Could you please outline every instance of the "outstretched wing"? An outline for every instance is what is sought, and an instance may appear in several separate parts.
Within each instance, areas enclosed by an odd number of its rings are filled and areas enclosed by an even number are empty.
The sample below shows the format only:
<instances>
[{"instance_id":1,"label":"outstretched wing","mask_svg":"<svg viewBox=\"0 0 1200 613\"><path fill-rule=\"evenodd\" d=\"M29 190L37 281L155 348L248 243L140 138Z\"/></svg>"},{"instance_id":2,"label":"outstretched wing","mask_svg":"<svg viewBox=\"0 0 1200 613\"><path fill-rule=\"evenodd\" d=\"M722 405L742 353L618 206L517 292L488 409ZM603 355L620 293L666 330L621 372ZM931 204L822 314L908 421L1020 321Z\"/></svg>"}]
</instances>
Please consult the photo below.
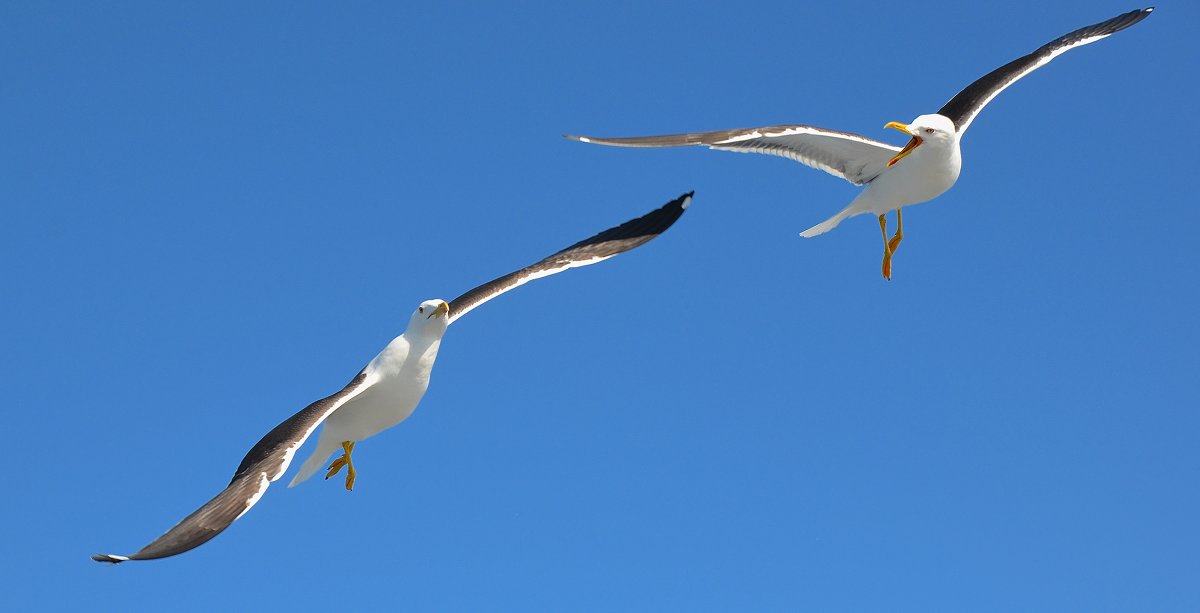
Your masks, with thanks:
<instances>
[{"instance_id":1,"label":"outstretched wing","mask_svg":"<svg viewBox=\"0 0 1200 613\"><path fill-rule=\"evenodd\" d=\"M486 301L532 280L552 275L568 269L593 264L633 249L651 240L666 231L683 213L691 203L692 191L643 216L626 222L568 247L531 265L493 280L468 291L450 302L448 321L452 323L463 315Z\"/></svg>"},{"instance_id":2,"label":"outstretched wing","mask_svg":"<svg viewBox=\"0 0 1200 613\"><path fill-rule=\"evenodd\" d=\"M1097 41L1137 23L1148 16L1153 11L1151 7L1132 11L1099 23L1082 28L1055 39L1031 53L1015 60L991 72L977 80L954 96L938 113L951 119L960 135L964 132L978 114L995 96L1015 82L1068 50Z\"/></svg>"},{"instance_id":3,"label":"outstretched wing","mask_svg":"<svg viewBox=\"0 0 1200 613\"><path fill-rule=\"evenodd\" d=\"M96 554L91 559L101 562L118 563L131 560L147 560L173 556L190 550L212 539L248 511L262 496L270 484L284 474L298 449L320 424L335 410L371 386L375 382L363 370L339 392L312 403L271 430L246 454L227 488L159 537L132 555Z\"/></svg>"},{"instance_id":4,"label":"outstretched wing","mask_svg":"<svg viewBox=\"0 0 1200 613\"><path fill-rule=\"evenodd\" d=\"M630 147L663 147L703 145L713 149L781 156L824 171L858 185L871 181L887 167L887 162L899 152L900 148L855 134L801 125L782 125L766 127L644 137L604 138L564 135L566 138L588 143Z\"/></svg>"}]
</instances>

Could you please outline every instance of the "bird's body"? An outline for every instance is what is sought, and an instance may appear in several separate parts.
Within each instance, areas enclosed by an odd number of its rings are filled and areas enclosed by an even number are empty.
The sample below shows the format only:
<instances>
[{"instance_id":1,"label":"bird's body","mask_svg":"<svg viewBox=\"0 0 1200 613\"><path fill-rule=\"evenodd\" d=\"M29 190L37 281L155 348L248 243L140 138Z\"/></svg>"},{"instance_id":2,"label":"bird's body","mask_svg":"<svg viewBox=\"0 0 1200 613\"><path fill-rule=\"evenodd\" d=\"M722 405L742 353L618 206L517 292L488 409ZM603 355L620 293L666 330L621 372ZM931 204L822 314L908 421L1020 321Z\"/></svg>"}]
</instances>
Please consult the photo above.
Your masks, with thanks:
<instances>
[{"instance_id":1,"label":"bird's body","mask_svg":"<svg viewBox=\"0 0 1200 613\"><path fill-rule=\"evenodd\" d=\"M391 341L363 370L367 386L364 391L346 402L326 417L314 451L299 469L289 486L294 486L308 479L322 467L326 459L346 441L361 441L401 423L412 414L428 387L442 337L447 328L446 318L426 319L422 311L414 313L407 330ZM426 302L421 309L436 310L437 304L433 302Z\"/></svg>"},{"instance_id":2,"label":"bird's body","mask_svg":"<svg viewBox=\"0 0 1200 613\"><path fill-rule=\"evenodd\" d=\"M957 180L961 169L961 156L958 136L948 118L940 116L921 116L908 126L922 135L922 142L871 181L867 185L849 205L829 219L802 232L801 236L808 238L827 232L837 226L844 219L867 213L881 216L893 210L934 199L952 187ZM926 128L935 132L925 133Z\"/></svg>"},{"instance_id":3,"label":"bird's body","mask_svg":"<svg viewBox=\"0 0 1200 613\"><path fill-rule=\"evenodd\" d=\"M801 233L805 237L813 237L833 229L843 220L861 214L872 213L878 216L885 243L883 274L890 279L892 255L903 236L900 212L903 207L931 200L948 190L956 181L961 168L960 139L984 106L1010 85L1067 51L1096 41L1136 24L1152 12L1153 7L1131 11L1066 34L990 72L959 92L935 114L922 115L908 125L893 122L886 125L908 132L912 139L901 149L860 135L804 125L789 125L653 136L607 138L566 135L570 139L591 143L630 147L667 147L699 145L714 149L785 157L866 187L851 204L833 216ZM886 230L886 212L897 211L898 230L890 240Z\"/></svg>"}]
</instances>

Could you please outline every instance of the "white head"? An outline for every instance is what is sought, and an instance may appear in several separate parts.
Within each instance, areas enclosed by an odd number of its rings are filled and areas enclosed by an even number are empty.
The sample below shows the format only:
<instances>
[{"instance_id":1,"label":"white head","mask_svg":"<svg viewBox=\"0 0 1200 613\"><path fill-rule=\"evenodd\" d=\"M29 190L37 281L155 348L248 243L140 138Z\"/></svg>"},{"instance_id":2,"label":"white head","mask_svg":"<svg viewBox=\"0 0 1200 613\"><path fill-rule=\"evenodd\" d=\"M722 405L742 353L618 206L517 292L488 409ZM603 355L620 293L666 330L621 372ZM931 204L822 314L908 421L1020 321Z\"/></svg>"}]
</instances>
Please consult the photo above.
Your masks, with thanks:
<instances>
[{"instance_id":1,"label":"white head","mask_svg":"<svg viewBox=\"0 0 1200 613\"><path fill-rule=\"evenodd\" d=\"M439 299L423 301L413 313L405 333L406 335L413 334L424 336L431 336L439 339L447 329L449 321L449 305L446 301Z\"/></svg>"},{"instance_id":2,"label":"white head","mask_svg":"<svg viewBox=\"0 0 1200 613\"><path fill-rule=\"evenodd\" d=\"M913 152L919 146L925 143L929 143L938 149L949 146L955 146L957 134L953 121L942 115L936 114L920 115L907 125L896 122L889 122L885 127L899 130L908 134L912 137L907 145L894 157L888 163L889 167Z\"/></svg>"},{"instance_id":3,"label":"white head","mask_svg":"<svg viewBox=\"0 0 1200 613\"><path fill-rule=\"evenodd\" d=\"M928 114L919 116L910 123L907 131L912 135L921 137L925 141L937 140L949 143L956 137L956 130L952 120L940 114Z\"/></svg>"}]
</instances>

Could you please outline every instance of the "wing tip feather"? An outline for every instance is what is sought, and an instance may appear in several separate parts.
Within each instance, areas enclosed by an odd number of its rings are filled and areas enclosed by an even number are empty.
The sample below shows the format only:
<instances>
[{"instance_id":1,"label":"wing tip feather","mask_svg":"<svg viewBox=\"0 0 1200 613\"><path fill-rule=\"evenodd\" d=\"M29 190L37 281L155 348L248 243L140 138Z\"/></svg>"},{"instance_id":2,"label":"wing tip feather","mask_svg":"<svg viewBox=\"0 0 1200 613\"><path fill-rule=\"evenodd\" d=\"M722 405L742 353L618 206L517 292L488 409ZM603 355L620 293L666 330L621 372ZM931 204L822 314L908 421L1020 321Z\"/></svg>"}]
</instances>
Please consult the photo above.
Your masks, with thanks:
<instances>
[{"instance_id":1,"label":"wing tip feather","mask_svg":"<svg viewBox=\"0 0 1200 613\"><path fill-rule=\"evenodd\" d=\"M90 558L97 562L114 565L131 560L131 557L112 554L94 554Z\"/></svg>"},{"instance_id":2,"label":"wing tip feather","mask_svg":"<svg viewBox=\"0 0 1200 613\"><path fill-rule=\"evenodd\" d=\"M680 209L686 210L691 204L694 194L694 190L692 190L683 195L680 205Z\"/></svg>"}]
</instances>

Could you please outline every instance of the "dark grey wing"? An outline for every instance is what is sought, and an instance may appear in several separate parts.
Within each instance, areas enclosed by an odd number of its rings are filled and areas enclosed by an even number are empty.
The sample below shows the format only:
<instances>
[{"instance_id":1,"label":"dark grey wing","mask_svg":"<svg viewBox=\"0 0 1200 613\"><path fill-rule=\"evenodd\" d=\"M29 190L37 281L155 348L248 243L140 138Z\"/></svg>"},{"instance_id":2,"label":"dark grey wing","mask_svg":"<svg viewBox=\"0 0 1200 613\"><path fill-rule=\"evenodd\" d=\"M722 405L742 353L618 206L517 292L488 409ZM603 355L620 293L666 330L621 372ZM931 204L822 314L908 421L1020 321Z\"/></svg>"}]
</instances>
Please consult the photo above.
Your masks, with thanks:
<instances>
[{"instance_id":1,"label":"dark grey wing","mask_svg":"<svg viewBox=\"0 0 1200 613\"><path fill-rule=\"evenodd\" d=\"M719 150L772 155L784 157L821 170L859 185L869 182L887 168L887 162L900 151L899 147L876 141L861 135L801 125L781 125L764 127L656 136L605 138L570 135L563 135L567 138L583 142L626 147L667 147L700 145Z\"/></svg>"},{"instance_id":2,"label":"dark grey wing","mask_svg":"<svg viewBox=\"0 0 1200 613\"><path fill-rule=\"evenodd\" d=\"M1027 55L1017 59L991 72L977 80L954 96L938 113L951 119L960 135L964 132L984 106L1010 85L1070 49L1094 42L1135 24L1148 16L1153 11L1152 7L1132 11L1102 22L1079 29L1056 39Z\"/></svg>"},{"instance_id":3,"label":"dark grey wing","mask_svg":"<svg viewBox=\"0 0 1200 613\"><path fill-rule=\"evenodd\" d=\"M147 560L173 556L190 550L210 540L230 525L258 501L266 490L270 482L262 471L248 474L235 478L225 490L159 537L132 555L127 556L112 554L94 554L91 559L99 562L118 563L131 560Z\"/></svg>"},{"instance_id":4,"label":"dark grey wing","mask_svg":"<svg viewBox=\"0 0 1200 613\"><path fill-rule=\"evenodd\" d=\"M296 451L320 424L334 411L372 385L372 381L363 370L350 383L337 393L312 403L271 430L246 454L227 488L159 537L132 555L96 554L91 559L101 562L118 563L131 560L147 560L168 557L188 551L210 540L247 512L263 495L271 482L277 480L287 469Z\"/></svg>"},{"instance_id":5,"label":"dark grey wing","mask_svg":"<svg viewBox=\"0 0 1200 613\"><path fill-rule=\"evenodd\" d=\"M572 245L529 266L481 285L461 295L450 302L448 321L452 323L460 317L481 304L501 294L532 280L555 274L571 268L593 264L633 249L651 240L664 232L676 222L690 204L694 192L690 192L643 216L629 221Z\"/></svg>"}]
</instances>

